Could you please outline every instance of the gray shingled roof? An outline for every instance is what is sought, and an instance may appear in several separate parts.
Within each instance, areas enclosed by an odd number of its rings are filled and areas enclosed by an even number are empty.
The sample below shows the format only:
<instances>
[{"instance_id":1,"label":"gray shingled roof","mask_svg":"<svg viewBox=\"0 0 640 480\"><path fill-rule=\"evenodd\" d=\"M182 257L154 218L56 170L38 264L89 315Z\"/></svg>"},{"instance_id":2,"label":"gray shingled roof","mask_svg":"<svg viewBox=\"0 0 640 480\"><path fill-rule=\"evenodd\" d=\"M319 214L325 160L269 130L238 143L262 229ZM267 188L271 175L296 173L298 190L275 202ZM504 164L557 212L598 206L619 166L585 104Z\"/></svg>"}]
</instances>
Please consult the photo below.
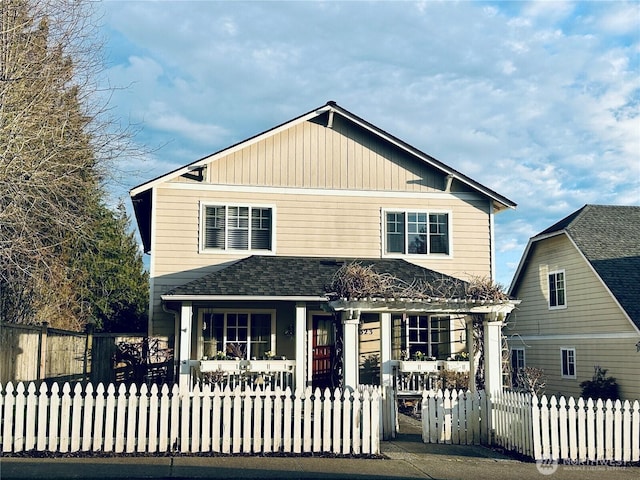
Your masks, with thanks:
<instances>
[{"instance_id":1,"label":"gray shingled roof","mask_svg":"<svg viewBox=\"0 0 640 480\"><path fill-rule=\"evenodd\" d=\"M539 236L546 235L565 230L575 243L636 325L640 328L640 207L634 206L585 205L585 206L542 232Z\"/></svg>"},{"instance_id":2,"label":"gray shingled roof","mask_svg":"<svg viewBox=\"0 0 640 480\"><path fill-rule=\"evenodd\" d=\"M239 296L290 297L324 297L338 269L345 264L357 262L363 266L370 266L378 273L387 273L408 283L418 280L440 283L450 281L463 299L465 283L453 277L418 266L401 259L365 259L271 256L251 256L234 263L222 269L168 291L167 296Z\"/></svg>"}]
</instances>

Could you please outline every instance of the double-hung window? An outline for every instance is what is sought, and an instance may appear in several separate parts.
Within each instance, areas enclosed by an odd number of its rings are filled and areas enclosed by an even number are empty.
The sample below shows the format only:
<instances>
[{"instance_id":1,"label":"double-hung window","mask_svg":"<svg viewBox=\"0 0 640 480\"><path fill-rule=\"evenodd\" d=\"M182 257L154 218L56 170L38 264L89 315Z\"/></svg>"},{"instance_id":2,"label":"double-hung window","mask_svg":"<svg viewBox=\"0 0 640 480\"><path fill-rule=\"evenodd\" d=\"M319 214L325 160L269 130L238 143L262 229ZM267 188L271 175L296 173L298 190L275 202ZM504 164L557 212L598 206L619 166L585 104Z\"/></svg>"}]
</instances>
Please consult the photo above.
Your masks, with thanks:
<instances>
[{"instance_id":1,"label":"double-hung window","mask_svg":"<svg viewBox=\"0 0 640 480\"><path fill-rule=\"evenodd\" d=\"M270 312L219 312L205 311L202 315L202 327L203 355L212 358L220 353L241 359L260 358L268 351L275 351L275 336L273 316Z\"/></svg>"},{"instance_id":2,"label":"double-hung window","mask_svg":"<svg viewBox=\"0 0 640 480\"><path fill-rule=\"evenodd\" d=\"M450 245L450 227L449 222L450 214L442 212L410 211L384 211L385 222L384 249L386 254L424 255L437 254L449 255L451 250Z\"/></svg>"},{"instance_id":3,"label":"double-hung window","mask_svg":"<svg viewBox=\"0 0 640 480\"><path fill-rule=\"evenodd\" d=\"M564 270L560 271L550 272L548 276L549 296L549 309L566 308L566 297L565 274Z\"/></svg>"},{"instance_id":4,"label":"double-hung window","mask_svg":"<svg viewBox=\"0 0 640 480\"><path fill-rule=\"evenodd\" d=\"M576 354L574 348L561 348L561 376L564 378L576 378Z\"/></svg>"},{"instance_id":5,"label":"double-hung window","mask_svg":"<svg viewBox=\"0 0 640 480\"><path fill-rule=\"evenodd\" d=\"M268 251L273 251L273 215L272 208L266 207L234 205L202 205L201 216L202 231L201 236L202 251L235 251L239 250Z\"/></svg>"}]
</instances>

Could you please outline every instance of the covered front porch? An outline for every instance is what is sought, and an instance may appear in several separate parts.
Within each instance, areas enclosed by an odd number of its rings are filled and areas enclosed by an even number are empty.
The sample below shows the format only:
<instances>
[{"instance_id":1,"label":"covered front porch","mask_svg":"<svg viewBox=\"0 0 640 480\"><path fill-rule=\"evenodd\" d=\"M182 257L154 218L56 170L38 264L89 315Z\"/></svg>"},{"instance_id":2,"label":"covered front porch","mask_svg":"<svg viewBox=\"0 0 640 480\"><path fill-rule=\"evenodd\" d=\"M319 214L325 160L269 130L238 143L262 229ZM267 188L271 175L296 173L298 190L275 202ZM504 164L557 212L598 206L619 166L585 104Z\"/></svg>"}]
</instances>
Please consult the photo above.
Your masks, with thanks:
<instances>
[{"instance_id":1,"label":"covered front porch","mask_svg":"<svg viewBox=\"0 0 640 480\"><path fill-rule=\"evenodd\" d=\"M501 326L511 304L444 307L408 305L388 302L372 307L361 302L327 302L323 304L298 302L274 302L269 309L264 310L264 303L242 302L243 308L185 301L181 304L179 321L180 343L178 354L180 387L192 389L195 384L228 387L261 386L294 390L307 388L357 388L361 384L387 386L401 395L415 394L426 389L449 388L475 388L477 358L482 357L485 365L485 388L501 389ZM480 324L484 338L482 354L475 350L473 339ZM445 382L458 382L454 386Z\"/></svg>"},{"instance_id":2,"label":"covered front porch","mask_svg":"<svg viewBox=\"0 0 640 480\"><path fill-rule=\"evenodd\" d=\"M483 367L483 387L493 390L502 387L501 325L515 303L504 296L480 298L467 283L397 259L359 261L293 257L255 257L247 258L161 296L166 308L175 312L177 373L181 387L190 388L199 383L227 387L264 385L299 390L307 388L357 388L361 385L378 385L402 392L416 392L442 385L445 378L467 377L468 388L473 390L480 361ZM383 271L386 286L375 285L366 295L343 289L345 275L371 275L374 279ZM406 287L416 285L416 278L420 283L421 290ZM249 284L247 272L256 272ZM402 283L400 292L393 282ZM480 334L484 340L480 343L475 340ZM447 296L436 294L446 290Z\"/></svg>"}]
</instances>

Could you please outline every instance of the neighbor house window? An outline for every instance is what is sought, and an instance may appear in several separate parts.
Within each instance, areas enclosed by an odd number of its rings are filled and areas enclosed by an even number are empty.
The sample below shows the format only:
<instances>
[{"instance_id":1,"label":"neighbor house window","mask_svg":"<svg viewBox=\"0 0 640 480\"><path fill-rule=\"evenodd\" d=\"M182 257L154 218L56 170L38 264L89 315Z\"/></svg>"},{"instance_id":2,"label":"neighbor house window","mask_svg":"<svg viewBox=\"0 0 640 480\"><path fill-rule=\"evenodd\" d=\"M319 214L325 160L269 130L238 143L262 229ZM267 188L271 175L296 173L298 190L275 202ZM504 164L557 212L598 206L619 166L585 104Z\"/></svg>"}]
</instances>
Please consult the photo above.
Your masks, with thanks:
<instances>
[{"instance_id":1,"label":"neighbor house window","mask_svg":"<svg viewBox=\"0 0 640 480\"><path fill-rule=\"evenodd\" d=\"M396 359L414 358L418 355L425 357L433 357L439 359L446 359L451 353L450 316L410 315L395 315L391 318L393 323L392 346Z\"/></svg>"},{"instance_id":2,"label":"neighbor house window","mask_svg":"<svg viewBox=\"0 0 640 480\"><path fill-rule=\"evenodd\" d=\"M564 271L549 272L549 308L561 308L566 307L566 302L565 275Z\"/></svg>"},{"instance_id":3,"label":"neighbor house window","mask_svg":"<svg viewBox=\"0 0 640 480\"><path fill-rule=\"evenodd\" d=\"M223 205L202 205L202 237L201 242L203 250L212 250L231 251L242 250L271 251L273 234L272 209L267 207Z\"/></svg>"},{"instance_id":4,"label":"neighbor house window","mask_svg":"<svg viewBox=\"0 0 640 480\"><path fill-rule=\"evenodd\" d=\"M426 255L431 254L450 254L449 213L415 211L384 211L385 221L385 253L392 254Z\"/></svg>"},{"instance_id":5,"label":"neighbor house window","mask_svg":"<svg viewBox=\"0 0 640 480\"><path fill-rule=\"evenodd\" d=\"M511 353L511 377L512 387L521 386L518 378L518 374L524 369L525 365L525 350L522 348L512 348Z\"/></svg>"},{"instance_id":6,"label":"neighbor house window","mask_svg":"<svg viewBox=\"0 0 640 480\"><path fill-rule=\"evenodd\" d=\"M242 359L261 358L266 352L275 350L274 316L270 313L252 312L202 312L202 328L203 356L214 358L221 354Z\"/></svg>"},{"instance_id":7,"label":"neighbor house window","mask_svg":"<svg viewBox=\"0 0 640 480\"><path fill-rule=\"evenodd\" d=\"M575 348L561 348L561 373L563 378L576 378L576 363Z\"/></svg>"}]
</instances>

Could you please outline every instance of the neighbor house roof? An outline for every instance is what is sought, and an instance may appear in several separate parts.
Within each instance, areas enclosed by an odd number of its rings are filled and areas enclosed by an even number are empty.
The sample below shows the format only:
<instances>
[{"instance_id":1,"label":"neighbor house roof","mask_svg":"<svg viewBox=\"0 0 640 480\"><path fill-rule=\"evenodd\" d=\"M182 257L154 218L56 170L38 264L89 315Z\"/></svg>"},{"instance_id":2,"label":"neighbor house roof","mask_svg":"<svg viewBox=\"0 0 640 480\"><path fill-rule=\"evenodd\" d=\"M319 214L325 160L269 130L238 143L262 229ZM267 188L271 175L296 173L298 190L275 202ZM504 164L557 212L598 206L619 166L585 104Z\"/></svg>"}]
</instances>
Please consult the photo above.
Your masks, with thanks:
<instances>
[{"instance_id":1,"label":"neighbor house roof","mask_svg":"<svg viewBox=\"0 0 640 480\"><path fill-rule=\"evenodd\" d=\"M330 286L338 270L345 265L356 263L364 267L371 267L375 272L388 275L408 284L418 281L441 285L445 284L449 285L452 296L464 297L465 282L458 279L408 262L402 259L369 259L269 256L250 256L214 272L175 288L161 297L166 301L179 300L270 299L321 301L329 300Z\"/></svg>"},{"instance_id":2,"label":"neighbor house roof","mask_svg":"<svg viewBox=\"0 0 640 480\"><path fill-rule=\"evenodd\" d=\"M566 234L579 250L636 326L640 329L640 206L631 206L586 205L580 209L556 223L530 239L509 291L514 292L520 280L533 244L547 238L561 234Z\"/></svg>"},{"instance_id":3,"label":"neighbor house roof","mask_svg":"<svg viewBox=\"0 0 640 480\"><path fill-rule=\"evenodd\" d=\"M146 182L131 189L130 193L145 252L150 251L151 238L151 219L152 199L151 192L154 187L177 177L197 171L208 163L291 127L297 124L314 119L322 115L338 115L355 124L388 143L406 152L418 161L426 163L446 175L488 198L492 201L496 211L516 207L516 203L501 195L450 167L438 160L357 116L330 100L324 105L252 137Z\"/></svg>"}]
</instances>

